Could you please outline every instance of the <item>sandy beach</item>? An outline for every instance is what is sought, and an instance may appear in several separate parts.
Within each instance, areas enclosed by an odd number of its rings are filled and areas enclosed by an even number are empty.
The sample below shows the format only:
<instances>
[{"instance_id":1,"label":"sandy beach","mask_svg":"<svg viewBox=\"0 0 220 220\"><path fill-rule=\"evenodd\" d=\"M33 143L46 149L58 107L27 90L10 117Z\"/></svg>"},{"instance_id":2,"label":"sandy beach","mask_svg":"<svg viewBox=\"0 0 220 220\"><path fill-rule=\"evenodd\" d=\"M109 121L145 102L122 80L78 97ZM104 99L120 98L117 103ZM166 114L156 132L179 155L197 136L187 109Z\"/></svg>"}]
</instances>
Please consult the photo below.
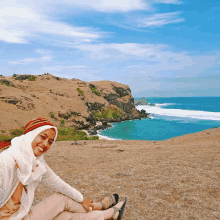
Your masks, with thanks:
<instances>
[{"instance_id":1,"label":"sandy beach","mask_svg":"<svg viewBox=\"0 0 220 220\"><path fill-rule=\"evenodd\" d=\"M109 194L118 192L121 197L126 196L128 199L123 219L128 220L165 219L220 219L220 150L219 146L220 134L220 128L215 128L196 133L161 141L125 141L99 140L95 141L57 142L45 155L45 159L54 172L69 184L77 189L87 198L99 201ZM36 199L35 204L41 201L53 193L40 184L36 191Z\"/></svg>"},{"instance_id":2,"label":"sandy beach","mask_svg":"<svg viewBox=\"0 0 220 220\"><path fill-rule=\"evenodd\" d=\"M90 135L88 131L86 130L81 130L84 131L87 135L89 137L98 136L99 138L99 140L115 140L117 139L110 138L106 136L101 135L99 131L97 131L97 135Z\"/></svg>"}]
</instances>

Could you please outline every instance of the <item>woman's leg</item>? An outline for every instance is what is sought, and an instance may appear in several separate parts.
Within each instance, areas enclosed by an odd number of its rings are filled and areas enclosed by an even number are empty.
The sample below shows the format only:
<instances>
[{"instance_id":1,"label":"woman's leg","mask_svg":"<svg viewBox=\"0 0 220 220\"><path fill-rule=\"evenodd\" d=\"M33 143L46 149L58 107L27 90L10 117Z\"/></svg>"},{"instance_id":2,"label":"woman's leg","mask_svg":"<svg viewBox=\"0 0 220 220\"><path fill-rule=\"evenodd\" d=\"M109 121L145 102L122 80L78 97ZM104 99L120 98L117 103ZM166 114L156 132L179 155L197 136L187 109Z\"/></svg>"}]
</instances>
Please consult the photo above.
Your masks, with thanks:
<instances>
[{"instance_id":1,"label":"woman's leg","mask_svg":"<svg viewBox=\"0 0 220 220\"><path fill-rule=\"evenodd\" d=\"M103 212L99 211L95 211L87 213L83 206L79 203L60 193L55 193L43 201L31 208L31 209L27 215L28 216L25 216L23 220L52 220L62 212L64 211L68 211L69 213L65 212L65 213L59 216L63 217L65 215L69 215L71 220L71 215L69 214L74 214L71 212L78 213L79 213L79 218L77 219L85 219L92 220L96 218L97 219L103 220L104 216ZM91 218L88 217L90 217L90 213L92 213ZM68 220L68 218L64 218L62 219ZM86 214L82 216L83 212L84 213ZM74 220L75 220L75 216L74 215Z\"/></svg>"},{"instance_id":2,"label":"woman's leg","mask_svg":"<svg viewBox=\"0 0 220 220\"><path fill-rule=\"evenodd\" d=\"M58 216L53 219L54 220L102 220L106 219L104 217L104 212L102 211L95 211L84 213L73 213L68 211L65 211L61 212Z\"/></svg>"},{"instance_id":3,"label":"woman's leg","mask_svg":"<svg viewBox=\"0 0 220 220\"><path fill-rule=\"evenodd\" d=\"M114 213L114 219L117 219L119 214L119 211L114 212L114 210L113 208L109 208L109 209L102 211L94 211L86 213L74 213L66 211L61 212L58 216L53 219L56 220L98 220L111 219L113 216ZM124 203L123 201L119 201L114 207L116 207L120 209Z\"/></svg>"}]
</instances>

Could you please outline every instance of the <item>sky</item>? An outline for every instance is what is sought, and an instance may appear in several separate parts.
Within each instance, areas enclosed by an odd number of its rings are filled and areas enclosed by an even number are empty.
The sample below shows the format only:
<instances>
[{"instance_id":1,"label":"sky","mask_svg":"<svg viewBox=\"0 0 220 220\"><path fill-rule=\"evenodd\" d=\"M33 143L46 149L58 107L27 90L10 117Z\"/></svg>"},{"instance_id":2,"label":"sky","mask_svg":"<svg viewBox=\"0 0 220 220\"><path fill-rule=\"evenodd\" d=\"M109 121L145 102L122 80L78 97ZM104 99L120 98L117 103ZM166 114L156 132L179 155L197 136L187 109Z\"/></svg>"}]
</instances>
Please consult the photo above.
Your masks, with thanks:
<instances>
[{"instance_id":1,"label":"sky","mask_svg":"<svg viewBox=\"0 0 220 220\"><path fill-rule=\"evenodd\" d=\"M0 0L0 75L9 76L16 74L25 74L40 75L46 73L69 79L75 78L88 81L111 80L130 86L133 97L180 97L203 96L220 96L220 12L220 0L82 0Z\"/></svg>"}]
</instances>

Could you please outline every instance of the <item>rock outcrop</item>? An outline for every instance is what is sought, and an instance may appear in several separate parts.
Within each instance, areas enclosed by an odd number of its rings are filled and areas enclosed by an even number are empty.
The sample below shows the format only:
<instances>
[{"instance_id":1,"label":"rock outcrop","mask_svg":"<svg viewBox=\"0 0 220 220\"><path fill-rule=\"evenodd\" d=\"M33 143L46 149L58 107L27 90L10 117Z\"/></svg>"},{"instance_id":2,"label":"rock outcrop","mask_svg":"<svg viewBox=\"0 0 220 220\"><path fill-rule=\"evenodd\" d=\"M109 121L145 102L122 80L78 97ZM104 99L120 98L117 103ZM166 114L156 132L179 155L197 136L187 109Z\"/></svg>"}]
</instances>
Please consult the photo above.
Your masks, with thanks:
<instances>
[{"instance_id":1,"label":"rock outcrop","mask_svg":"<svg viewBox=\"0 0 220 220\"><path fill-rule=\"evenodd\" d=\"M135 107L137 105L148 105L149 104L148 100L144 97L139 100L135 100L134 103Z\"/></svg>"},{"instance_id":2,"label":"rock outcrop","mask_svg":"<svg viewBox=\"0 0 220 220\"><path fill-rule=\"evenodd\" d=\"M23 127L32 119L39 117L45 117L51 120L56 126L60 126L62 121L62 125L68 127L76 127L79 129L102 129L108 126L108 122L121 121L135 119L139 119L143 117L148 117L148 115L141 113L135 108L134 99L128 86L120 83L109 81L101 81L87 82L76 79L68 79L57 77L47 73L42 75L32 76L34 75L15 75L8 77L0 76L0 135L2 130L7 133L12 129ZM97 122L103 123L97 127Z\"/></svg>"}]
</instances>

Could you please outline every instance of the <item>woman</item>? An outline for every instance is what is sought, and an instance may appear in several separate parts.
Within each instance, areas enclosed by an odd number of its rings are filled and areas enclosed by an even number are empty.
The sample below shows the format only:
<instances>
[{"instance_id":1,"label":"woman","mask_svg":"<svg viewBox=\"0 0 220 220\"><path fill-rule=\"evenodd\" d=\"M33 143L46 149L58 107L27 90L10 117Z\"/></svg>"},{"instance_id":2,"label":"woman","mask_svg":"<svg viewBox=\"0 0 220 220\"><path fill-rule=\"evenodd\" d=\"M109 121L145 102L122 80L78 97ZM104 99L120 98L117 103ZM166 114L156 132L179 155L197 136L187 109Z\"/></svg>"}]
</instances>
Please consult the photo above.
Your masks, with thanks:
<instances>
[{"instance_id":1,"label":"woman","mask_svg":"<svg viewBox=\"0 0 220 220\"><path fill-rule=\"evenodd\" d=\"M52 171L43 158L46 151L48 151L56 140L58 132L56 127L45 118L38 118L31 121L25 127L23 135L13 138L10 143L5 141L0 144L0 148L11 146L0 154L0 219L4 220L8 219L13 220L65 220L78 220L85 219L90 220L121 219L126 202L126 198L122 201L118 202L119 198L118 194L114 194L107 197L99 203L92 203L92 201L87 200L83 200L83 195L77 190L66 183ZM32 204L34 197L34 192L40 182L57 192L45 200L34 206ZM106 208L108 210L100 211Z\"/></svg>"}]
</instances>

